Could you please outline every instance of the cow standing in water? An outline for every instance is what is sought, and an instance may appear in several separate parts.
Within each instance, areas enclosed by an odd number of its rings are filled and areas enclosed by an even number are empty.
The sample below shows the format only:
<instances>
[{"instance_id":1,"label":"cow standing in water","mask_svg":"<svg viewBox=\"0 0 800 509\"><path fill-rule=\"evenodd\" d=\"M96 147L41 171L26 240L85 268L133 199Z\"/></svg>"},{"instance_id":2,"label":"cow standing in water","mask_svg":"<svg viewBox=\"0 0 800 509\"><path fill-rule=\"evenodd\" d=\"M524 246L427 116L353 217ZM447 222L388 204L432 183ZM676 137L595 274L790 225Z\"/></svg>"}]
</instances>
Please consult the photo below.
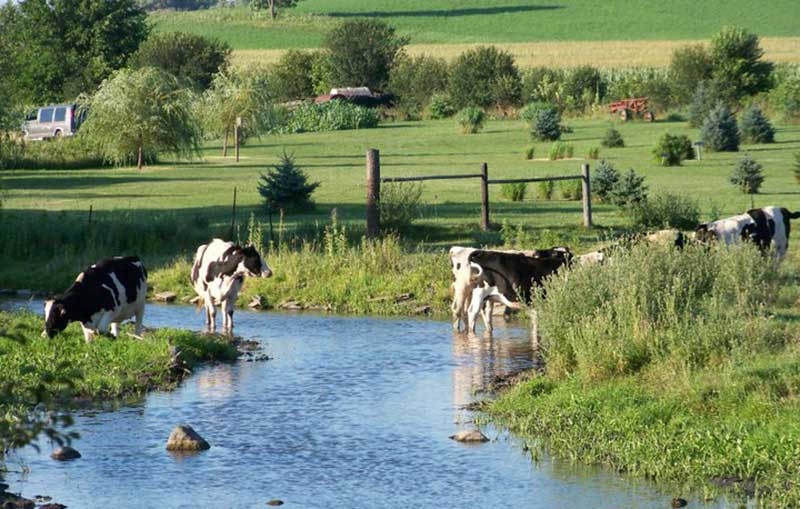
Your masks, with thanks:
<instances>
[{"instance_id":1,"label":"cow standing in water","mask_svg":"<svg viewBox=\"0 0 800 509\"><path fill-rule=\"evenodd\" d=\"M147 271L138 257L134 256L122 257L106 258L92 265L78 275L75 281L64 293L45 302L45 334L51 338L66 328L69 323L75 321L80 322L83 329L85 341L90 343L98 332L106 332L110 326L112 336L117 337L119 332L119 323L135 315L135 335L141 335L147 285Z\"/></svg>"},{"instance_id":2,"label":"cow standing in water","mask_svg":"<svg viewBox=\"0 0 800 509\"><path fill-rule=\"evenodd\" d=\"M216 306L221 306L223 314L223 332L233 335L233 314L238 293L243 285L245 276L262 277L272 277L272 272L266 262L252 245L244 247L218 239L213 239L210 243L199 246L196 253L191 273L191 280L196 293L203 299L206 312L206 325L209 332L216 332Z\"/></svg>"}]
</instances>

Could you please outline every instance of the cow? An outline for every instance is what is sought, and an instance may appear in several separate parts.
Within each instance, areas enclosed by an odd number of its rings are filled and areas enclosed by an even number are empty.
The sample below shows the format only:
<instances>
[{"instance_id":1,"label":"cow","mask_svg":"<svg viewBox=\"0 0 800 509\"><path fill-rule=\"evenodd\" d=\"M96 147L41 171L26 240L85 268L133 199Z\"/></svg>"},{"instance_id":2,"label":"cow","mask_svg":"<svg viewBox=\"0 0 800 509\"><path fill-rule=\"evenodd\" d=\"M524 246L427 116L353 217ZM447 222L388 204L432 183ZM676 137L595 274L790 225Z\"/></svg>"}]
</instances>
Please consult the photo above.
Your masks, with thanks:
<instances>
[{"instance_id":1,"label":"cow","mask_svg":"<svg viewBox=\"0 0 800 509\"><path fill-rule=\"evenodd\" d=\"M215 237L209 244L204 244L198 247L191 272L191 280L193 287L204 303L206 314L206 325L208 332L216 332L216 306L221 306L223 314L223 333L233 335L233 317L236 299L244 283L245 276L268 278L272 276L272 271L266 262L252 245L245 247Z\"/></svg>"},{"instance_id":2,"label":"cow","mask_svg":"<svg viewBox=\"0 0 800 509\"><path fill-rule=\"evenodd\" d=\"M487 306L486 302L498 302L512 309L520 309L520 301L528 303L534 285L541 286L545 277L553 274L561 267L568 263L568 256L557 256L546 258L535 258L519 253L509 253L481 250L475 250L468 256L469 266L476 266L480 269L475 276L475 285L468 310L468 329L474 332L478 314L482 312L487 331L492 331L491 316L491 306Z\"/></svg>"},{"instance_id":3,"label":"cow","mask_svg":"<svg viewBox=\"0 0 800 509\"><path fill-rule=\"evenodd\" d=\"M800 217L800 212L791 212L785 208L774 206L750 209L745 213L707 223L699 224L695 231L695 240L705 244L711 241L723 242L728 245L742 241L753 242L765 254L771 246L775 246L775 258L780 261L786 254L791 227L790 220Z\"/></svg>"},{"instance_id":4,"label":"cow","mask_svg":"<svg viewBox=\"0 0 800 509\"><path fill-rule=\"evenodd\" d=\"M74 282L64 293L46 301L44 305L45 325L44 334L51 339L59 332L64 330L71 321L80 322L84 333L84 338L87 343L92 342L96 333L105 333L110 326L112 336L118 337L120 322L135 316L135 335L141 336L147 286L147 271L138 256L126 256L102 259L79 274Z\"/></svg>"}]
</instances>

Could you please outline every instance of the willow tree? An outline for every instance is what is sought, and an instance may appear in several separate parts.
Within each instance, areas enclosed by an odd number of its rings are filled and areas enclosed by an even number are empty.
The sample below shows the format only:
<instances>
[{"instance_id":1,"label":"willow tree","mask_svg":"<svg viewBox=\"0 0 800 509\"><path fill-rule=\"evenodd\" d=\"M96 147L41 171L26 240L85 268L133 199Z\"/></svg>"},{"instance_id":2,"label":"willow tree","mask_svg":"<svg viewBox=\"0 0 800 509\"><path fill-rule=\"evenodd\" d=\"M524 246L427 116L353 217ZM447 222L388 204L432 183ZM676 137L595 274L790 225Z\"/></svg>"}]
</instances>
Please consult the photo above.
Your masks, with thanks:
<instances>
[{"instance_id":1,"label":"willow tree","mask_svg":"<svg viewBox=\"0 0 800 509\"><path fill-rule=\"evenodd\" d=\"M84 103L88 110L88 118L82 130L99 149L105 158L119 165L128 164L135 159L140 170L143 166L144 154L156 156L159 152L169 152L180 158L191 158L198 154L202 137L199 124L193 110L194 94L182 86L177 78L157 68L145 67L137 70L122 69L103 82L95 95Z\"/></svg>"},{"instance_id":2,"label":"willow tree","mask_svg":"<svg viewBox=\"0 0 800 509\"><path fill-rule=\"evenodd\" d=\"M240 137L257 136L272 128L274 118L270 94L264 76L256 72L236 72L234 73L219 73L215 76L210 88L206 91L200 104L205 130L209 134L223 139L223 156L227 156L228 138L235 133ZM239 125L237 130L237 120Z\"/></svg>"}]
</instances>

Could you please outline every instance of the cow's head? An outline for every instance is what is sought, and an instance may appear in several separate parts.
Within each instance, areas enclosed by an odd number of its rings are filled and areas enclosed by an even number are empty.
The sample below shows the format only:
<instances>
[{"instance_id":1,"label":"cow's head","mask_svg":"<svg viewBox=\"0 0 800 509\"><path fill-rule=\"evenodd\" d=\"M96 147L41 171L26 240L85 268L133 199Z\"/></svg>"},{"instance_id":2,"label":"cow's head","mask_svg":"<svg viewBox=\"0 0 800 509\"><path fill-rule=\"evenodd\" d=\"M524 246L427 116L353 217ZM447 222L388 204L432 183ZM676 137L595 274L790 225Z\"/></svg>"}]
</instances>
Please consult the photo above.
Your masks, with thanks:
<instances>
[{"instance_id":1,"label":"cow's head","mask_svg":"<svg viewBox=\"0 0 800 509\"><path fill-rule=\"evenodd\" d=\"M52 338L59 332L64 330L69 323L68 314L63 302L58 299L53 299L45 301L45 328L44 332L48 338Z\"/></svg>"},{"instance_id":2,"label":"cow's head","mask_svg":"<svg viewBox=\"0 0 800 509\"><path fill-rule=\"evenodd\" d=\"M716 233L713 229L709 229L707 222L698 226L695 231L695 240L701 243L706 243L716 241L717 237Z\"/></svg>"},{"instance_id":3,"label":"cow's head","mask_svg":"<svg viewBox=\"0 0 800 509\"><path fill-rule=\"evenodd\" d=\"M747 242L751 242L758 243L759 237L757 225L755 223L751 223L745 225L741 230L740 235L742 241Z\"/></svg>"},{"instance_id":4,"label":"cow's head","mask_svg":"<svg viewBox=\"0 0 800 509\"><path fill-rule=\"evenodd\" d=\"M242 249L243 259L241 263L244 267L248 275L255 277L271 277L273 274L271 269L252 244Z\"/></svg>"}]
</instances>

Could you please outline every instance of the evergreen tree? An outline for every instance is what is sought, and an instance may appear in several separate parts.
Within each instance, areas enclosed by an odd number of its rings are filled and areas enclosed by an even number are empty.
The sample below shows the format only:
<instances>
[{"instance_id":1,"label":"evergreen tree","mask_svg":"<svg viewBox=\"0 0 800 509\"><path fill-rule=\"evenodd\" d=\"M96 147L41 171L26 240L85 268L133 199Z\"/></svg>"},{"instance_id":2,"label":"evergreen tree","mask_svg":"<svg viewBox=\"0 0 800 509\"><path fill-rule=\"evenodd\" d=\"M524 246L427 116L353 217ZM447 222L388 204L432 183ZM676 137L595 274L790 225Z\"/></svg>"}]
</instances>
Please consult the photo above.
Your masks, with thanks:
<instances>
[{"instance_id":1,"label":"evergreen tree","mask_svg":"<svg viewBox=\"0 0 800 509\"><path fill-rule=\"evenodd\" d=\"M259 193L264 199L268 211L277 209L304 210L312 209L315 205L309 197L320 184L319 182L309 183L307 175L295 165L294 156L284 153L279 157L279 162L269 170L267 174L262 174L259 181L258 188Z\"/></svg>"}]
</instances>

